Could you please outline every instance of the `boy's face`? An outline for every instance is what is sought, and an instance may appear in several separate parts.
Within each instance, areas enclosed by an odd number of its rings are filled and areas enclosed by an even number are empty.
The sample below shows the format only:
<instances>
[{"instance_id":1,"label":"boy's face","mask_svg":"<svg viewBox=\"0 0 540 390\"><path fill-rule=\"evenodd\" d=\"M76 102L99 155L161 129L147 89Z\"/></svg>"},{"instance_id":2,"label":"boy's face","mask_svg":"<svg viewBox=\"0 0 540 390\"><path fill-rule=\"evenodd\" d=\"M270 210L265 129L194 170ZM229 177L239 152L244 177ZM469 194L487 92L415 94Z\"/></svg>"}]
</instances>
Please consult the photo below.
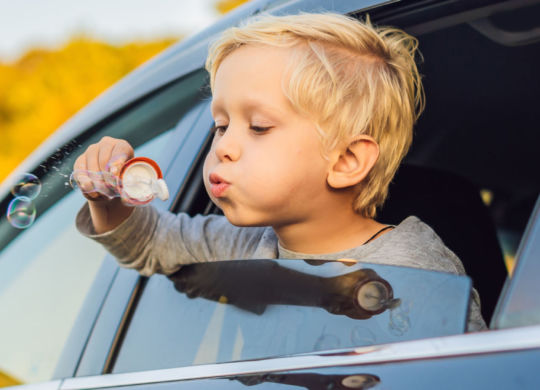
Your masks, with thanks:
<instances>
[{"instance_id":1,"label":"boy's face","mask_svg":"<svg viewBox=\"0 0 540 390\"><path fill-rule=\"evenodd\" d=\"M317 209L324 206L328 190L326 182L328 163L322 156L319 136L313 121L296 113L281 89L290 49L250 46L243 46L226 57L217 71L213 93L212 114L217 128L211 149L206 158L204 169L204 182L211 199L220 207L231 223L240 226L271 226L278 227L305 221L315 215Z\"/></svg>"}]
</instances>

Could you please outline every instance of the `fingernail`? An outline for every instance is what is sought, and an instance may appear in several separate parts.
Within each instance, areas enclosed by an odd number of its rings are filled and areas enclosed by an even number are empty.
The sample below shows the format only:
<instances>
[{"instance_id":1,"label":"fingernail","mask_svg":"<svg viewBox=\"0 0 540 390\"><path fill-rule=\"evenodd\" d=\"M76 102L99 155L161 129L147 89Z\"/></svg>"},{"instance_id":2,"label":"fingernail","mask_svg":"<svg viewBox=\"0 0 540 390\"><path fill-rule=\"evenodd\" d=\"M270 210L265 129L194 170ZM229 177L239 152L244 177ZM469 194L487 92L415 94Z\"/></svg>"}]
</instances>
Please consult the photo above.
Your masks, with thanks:
<instances>
[{"instance_id":1,"label":"fingernail","mask_svg":"<svg viewBox=\"0 0 540 390\"><path fill-rule=\"evenodd\" d=\"M112 166L110 170L110 174L111 173L114 175L116 175L118 171L118 168L116 166Z\"/></svg>"}]
</instances>

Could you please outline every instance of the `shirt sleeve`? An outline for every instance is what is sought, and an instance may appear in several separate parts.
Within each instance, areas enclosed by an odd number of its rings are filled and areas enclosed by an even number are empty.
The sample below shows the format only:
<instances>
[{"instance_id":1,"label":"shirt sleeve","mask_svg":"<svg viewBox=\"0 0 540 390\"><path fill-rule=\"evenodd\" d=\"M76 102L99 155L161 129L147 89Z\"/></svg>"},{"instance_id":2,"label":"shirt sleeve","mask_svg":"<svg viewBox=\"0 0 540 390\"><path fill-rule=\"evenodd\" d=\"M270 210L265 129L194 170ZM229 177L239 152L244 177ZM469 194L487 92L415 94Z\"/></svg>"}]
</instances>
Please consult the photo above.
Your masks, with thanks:
<instances>
[{"instance_id":1,"label":"shirt sleeve","mask_svg":"<svg viewBox=\"0 0 540 390\"><path fill-rule=\"evenodd\" d=\"M254 254L259 253L265 230L264 228L241 228L230 224L225 217L216 215L206 216L199 215L192 217L184 213L174 214L167 211L161 211L151 206L137 207L129 217L113 230L102 234L95 234L87 203L79 212L76 219L76 226L82 234L102 244L117 260L121 266L134 269L146 277L155 273L170 274L178 270L182 265L194 263L222 260L251 258Z\"/></svg>"}]
</instances>

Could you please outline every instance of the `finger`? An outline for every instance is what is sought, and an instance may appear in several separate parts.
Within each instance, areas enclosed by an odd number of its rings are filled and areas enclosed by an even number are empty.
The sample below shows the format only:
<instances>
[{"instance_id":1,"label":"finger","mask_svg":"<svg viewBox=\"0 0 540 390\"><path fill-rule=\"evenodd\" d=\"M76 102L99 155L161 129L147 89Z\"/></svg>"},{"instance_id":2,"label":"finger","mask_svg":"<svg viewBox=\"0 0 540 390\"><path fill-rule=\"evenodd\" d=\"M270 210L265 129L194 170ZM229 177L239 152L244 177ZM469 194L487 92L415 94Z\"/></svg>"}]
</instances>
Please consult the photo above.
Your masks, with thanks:
<instances>
[{"instance_id":1,"label":"finger","mask_svg":"<svg viewBox=\"0 0 540 390\"><path fill-rule=\"evenodd\" d=\"M109 191L103 180L99 163L100 144L91 144L85 153L86 159L86 172L89 179L90 185L85 184L84 191L88 198L92 200L97 200L102 198L101 195L109 196Z\"/></svg>"},{"instance_id":2,"label":"finger","mask_svg":"<svg viewBox=\"0 0 540 390\"><path fill-rule=\"evenodd\" d=\"M97 144L91 144L87 149L85 153L86 159L86 166L88 171L97 172L101 171L100 170L99 165L99 145Z\"/></svg>"},{"instance_id":3,"label":"finger","mask_svg":"<svg viewBox=\"0 0 540 390\"><path fill-rule=\"evenodd\" d=\"M109 170L112 174L117 175L119 172L122 165L129 159L133 158L134 154L134 150L128 142L124 140L119 140L114 144L114 148L111 152L111 162Z\"/></svg>"},{"instance_id":4,"label":"finger","mask_svg":"<svg viewBox=\"0 0 540 390\"><path fill-rule=\"evenodd\" d=\"M117 141L116 139L109 137L104 137L99 143L98 155L99 173L101 181L110 193L105 194L108 196L114 194L117 183L116 182L115 176L109 173L110 165L114 163L114 157L112 157L112 152Z\"/></svg>"},{"instance_id":5,"label":"finger","mask_svg":"<svg viewBox=\"0 0 540 390\"><path fill-rule=\"evenodd\" d=\"M97 158L99 167L98 171L107 171L108 164L111 159L112 153L114 146L114 142L112 142L107 139L102 139L98 145L99 145Z\"/></svg>"},{"instance_id":6,"label":"finger","mask_svg":"<svg viewBox=\"0 0 540 390\"><path fill-rule=\"evenodd\" d=\"M74 166L73 178L75 181L75 183L80 189L83 194L91 193L93 189L93 185L89 176L88 177L88 172L86 160L86 152L80 156L76 159Z\"/></svg>"}]
</instances>

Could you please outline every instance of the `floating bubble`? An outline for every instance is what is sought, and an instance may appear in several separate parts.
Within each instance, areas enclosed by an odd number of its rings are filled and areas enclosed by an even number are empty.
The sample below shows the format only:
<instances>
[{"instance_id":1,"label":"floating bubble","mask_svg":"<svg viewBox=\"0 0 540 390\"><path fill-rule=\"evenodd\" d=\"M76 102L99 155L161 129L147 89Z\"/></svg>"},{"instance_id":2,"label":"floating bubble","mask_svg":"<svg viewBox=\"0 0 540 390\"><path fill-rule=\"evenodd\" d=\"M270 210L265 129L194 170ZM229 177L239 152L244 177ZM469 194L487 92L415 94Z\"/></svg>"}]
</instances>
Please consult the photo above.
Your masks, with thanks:
<instances>
[{"instance_id":1,"label":"floating bubble","mask_svg":"<svg viewBox=\"0 0 540 390\"><path fill-rule=\"evenodd\" d=\"M36 210L35 206L30 198L22 196L16 197L9 203L7 211L7 218L11 225L16 228L20 229L24 229L32 225L35 219L36 215Z\"/></svg>"},{"instance_id":2,"label":"floating bubble","mask_svg":"<svg viewBox=\"0 0 540 390\"><path fill-rule=\"evenodd\" d=\"M35 199L39 194L41 190L42 186L40 181L38 177L30 173L25 173L12 188L11 193L16 197L25 197L31 199Z\"/></svg>"}]
</instances>

